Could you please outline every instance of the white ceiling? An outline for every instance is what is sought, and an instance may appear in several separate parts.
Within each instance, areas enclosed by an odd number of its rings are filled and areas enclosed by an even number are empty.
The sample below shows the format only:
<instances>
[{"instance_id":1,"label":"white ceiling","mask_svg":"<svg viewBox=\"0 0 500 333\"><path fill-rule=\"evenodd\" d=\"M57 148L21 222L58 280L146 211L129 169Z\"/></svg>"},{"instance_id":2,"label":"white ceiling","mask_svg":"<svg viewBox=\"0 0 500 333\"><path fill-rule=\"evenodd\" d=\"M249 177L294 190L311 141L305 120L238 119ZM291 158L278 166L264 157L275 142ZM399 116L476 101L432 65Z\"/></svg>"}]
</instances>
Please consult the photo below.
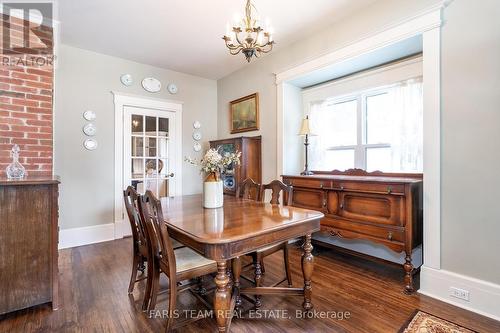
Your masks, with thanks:
<instances>
[{"instance_id":1,"label":"white ceiling","mask_svg":"<svg viewBox=\"0 0 500 333\"><path fill-rule=\"evenodd\" d=\"M230 56L227 51L221 38L225 32L226 22L230 21L235 13L243 13L245 0L106 0L59 0L58 4L62 43L155 66L174 70L213 79L218 79L247 65L243 55ZM302 38L326 26L375 0L253 0L262 19L269 17L275 30L276 50Z\"/></svg>"}]
</instances>

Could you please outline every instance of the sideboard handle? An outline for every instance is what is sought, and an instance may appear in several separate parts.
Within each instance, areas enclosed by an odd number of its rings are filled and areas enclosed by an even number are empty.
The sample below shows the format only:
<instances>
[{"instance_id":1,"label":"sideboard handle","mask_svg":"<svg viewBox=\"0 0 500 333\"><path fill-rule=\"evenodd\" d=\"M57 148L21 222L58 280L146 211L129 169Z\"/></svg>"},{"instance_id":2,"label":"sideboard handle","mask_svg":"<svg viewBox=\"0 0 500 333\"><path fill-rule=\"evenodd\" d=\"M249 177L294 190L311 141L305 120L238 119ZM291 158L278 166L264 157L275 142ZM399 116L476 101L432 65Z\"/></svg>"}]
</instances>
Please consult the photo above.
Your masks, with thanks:
<instances>
[{"instance_id":1,"label":"sideboard handle","mask_svg":"<svg viewBox=\"0 0 500 333\"><path fill-rule=\"evenodd\" d=\"M343 238L343 235L339 232L341 231L337 231L334 230L330 231L330 235L333 237L336 237Z\"/></svg>"},{"instance_id":2,"label":"sideboard handle","mask_svg":"<svg viewBox=\"0 0 500 333\"><path fill-rule=\"evenodd\" d=\"M393 239L393 234L394 233L390 232L388 234L388 238L387 236L388 240L392 241Z\"/></svg>"}]
</instances>

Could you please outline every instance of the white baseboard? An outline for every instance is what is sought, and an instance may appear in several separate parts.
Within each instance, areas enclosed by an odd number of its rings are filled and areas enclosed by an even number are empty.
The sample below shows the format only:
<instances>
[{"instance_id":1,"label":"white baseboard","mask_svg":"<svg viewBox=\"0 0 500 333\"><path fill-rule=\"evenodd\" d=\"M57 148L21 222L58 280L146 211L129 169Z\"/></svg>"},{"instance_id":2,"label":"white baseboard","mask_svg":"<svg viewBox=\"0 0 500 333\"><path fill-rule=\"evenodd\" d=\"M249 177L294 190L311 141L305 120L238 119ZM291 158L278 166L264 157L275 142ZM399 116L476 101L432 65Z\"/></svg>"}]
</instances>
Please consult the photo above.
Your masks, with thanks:
<instances>
[{"instance_id":1,"label":"white baseboard","mask_svg":"<svg viewBox=\"0 0 500 333\"><path fill-rule=\"evenodd\" d=\"M420 286L419 293L429 296L454 305L500 321L500 285L474 278L454 273L449 271L430 268L424 265L421 269L420 278ZM461 299L450 296L450 287L456 287L462 289L468 290L470 294L470 301L466 301Z\"/></svg>"},{"instance_id":2,"label":"white baseboard","mask_svg":"<svg viewBox=\"0 0 500 333\"><path fill-rule=\"evenodd\" d=\"M90 244L113 240L115 239L115 226L114 222L109 224L97 225L92 226L75 228L67 229L60 230L59 235L59 249L63 249L68 248Z\"/></svg>"}]
</instances>

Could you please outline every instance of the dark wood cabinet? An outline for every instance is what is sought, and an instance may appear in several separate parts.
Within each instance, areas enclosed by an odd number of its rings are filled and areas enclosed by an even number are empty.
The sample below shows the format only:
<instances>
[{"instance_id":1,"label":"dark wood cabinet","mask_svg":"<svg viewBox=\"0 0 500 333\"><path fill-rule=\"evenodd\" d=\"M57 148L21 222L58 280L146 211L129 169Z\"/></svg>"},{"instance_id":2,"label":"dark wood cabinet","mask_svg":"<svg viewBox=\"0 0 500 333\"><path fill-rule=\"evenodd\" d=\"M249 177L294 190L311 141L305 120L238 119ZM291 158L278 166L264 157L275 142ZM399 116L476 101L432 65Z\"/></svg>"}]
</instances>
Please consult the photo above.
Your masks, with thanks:
<instances>
[{"instance_id":1,"label":"dark wood cabinet","mask_svg":"<svg viewBox=\"0 0 500 333\"><path fill-rule=\"evenodd\" d=\"M325 215L321 222L321 230L328 233L332 237L364 239L381 244L396 252L405 252L405 262L403 266L405 271L405 289L408 293L413 291L413 275L412 252L414 248L422 244L423 230L422 189L422 174L391 174L376 172L370 173L357 169L353 169L342 172L338 171L317 173L311 176L282 176L285 183L293 186L293 206L321 210Z\"/></svg>"},{"instance_id":2,"label":"dark wood cabinet","mask_svg":"<svg viewBox=\"0 0 500 333\"><path fill-rule=\"evenodd\" d=\"M58 189L59 179L52 177L32 177L22 180L8 180L0 177L0 314L6 313L40 304L51 302L53 310L58 307Z\"/></svg>"},{"instance_id":3,"label":"dark wood cabinet","mask_svg":"<svg viewBox=\"0 0 500 333\"><path fill-rule=\"evenodd\" d=\"M253 137L238 137L221 140L210 141L210 147L213 148L219 149L224 152L231 152L241 151L241 166L230 170L224 174L222 176L225 194L235 195L242 181L249 177L259 184L262 182L262 169L261 146L261 136L257 136Z\"/></svg>"}]
</instances>

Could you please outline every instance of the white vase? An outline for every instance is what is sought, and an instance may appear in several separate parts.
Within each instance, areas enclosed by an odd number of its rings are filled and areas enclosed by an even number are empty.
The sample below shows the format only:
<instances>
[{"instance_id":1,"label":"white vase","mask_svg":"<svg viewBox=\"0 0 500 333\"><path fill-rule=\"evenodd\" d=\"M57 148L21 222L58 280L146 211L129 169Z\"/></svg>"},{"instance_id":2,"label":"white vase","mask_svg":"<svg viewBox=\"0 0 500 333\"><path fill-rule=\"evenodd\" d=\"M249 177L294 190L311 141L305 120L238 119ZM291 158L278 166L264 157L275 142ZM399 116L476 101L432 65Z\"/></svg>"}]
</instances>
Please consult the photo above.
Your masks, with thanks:
<instances>
[{"instance_id":1,"label":"white vase","mask_svg":"<svg viewBox=\"0 0 500 333\"><path fill-rule=\"evenodd\" d=\"M203 187L203 206L206 208L218 208L223 206L223 183L220 179L219 181L205 181Z\"/></svg>"}]
</instances>

